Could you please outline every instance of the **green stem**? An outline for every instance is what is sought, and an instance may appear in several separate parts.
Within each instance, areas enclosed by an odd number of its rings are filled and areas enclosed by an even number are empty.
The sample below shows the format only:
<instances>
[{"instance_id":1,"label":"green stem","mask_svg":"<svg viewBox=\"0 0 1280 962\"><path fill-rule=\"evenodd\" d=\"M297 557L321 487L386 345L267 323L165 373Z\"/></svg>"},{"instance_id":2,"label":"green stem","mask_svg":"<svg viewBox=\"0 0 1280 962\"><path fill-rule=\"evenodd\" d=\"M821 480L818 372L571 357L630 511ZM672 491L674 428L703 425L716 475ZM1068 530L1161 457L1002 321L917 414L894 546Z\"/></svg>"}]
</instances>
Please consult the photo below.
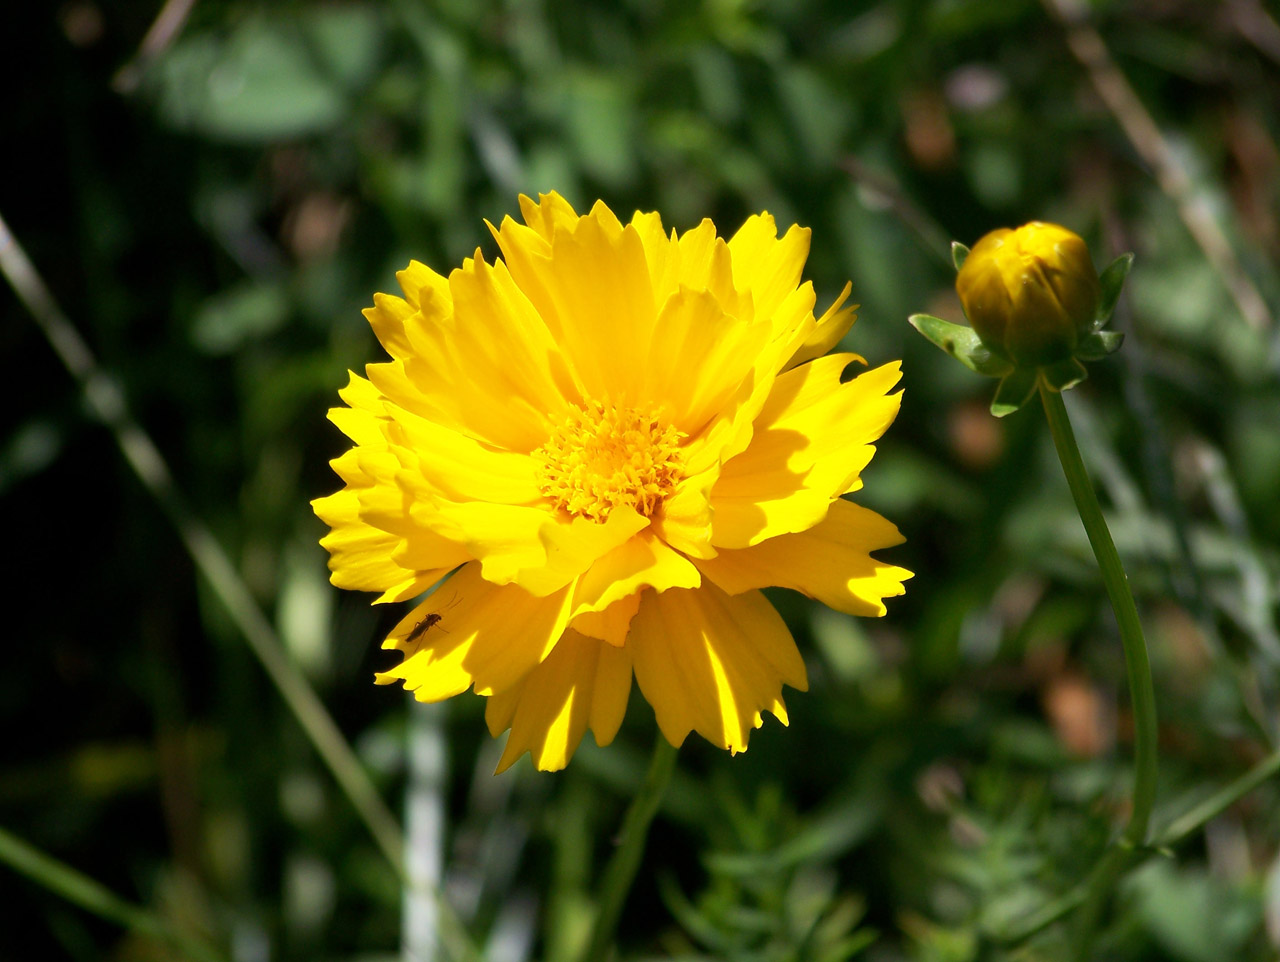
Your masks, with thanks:
<instances>
[{"instance_id":1,"label":"green stem","mask_svg":"<svg viewBox=\"0 0 1280 962\"><path fill-rule=\"evenodd\" d=\"M67 900L96 915L132 931L168 944L180 952L183 957L202 962L222 962L223 957L204 942L179 931L164 919L120 898L96 881L33 847L5 830L0 828L0 861Z\"/></svg>"},{"instance_id":2,"label":"green stem","mask_svg":"<svg viewBox=\"0 0 1280 962\"><path fill-rule=\"evenodd\" d=\"M1280 775L1280 749L1262 760L1247 772L1174 820L1158 836L1155 843L1156 848L1167 848L1179 843L1255 788L1270 778Z\"/></svg>"},{"instance_id":3,"label":"green stem","mask_svg":"<svg viewBox=\"0 0 1280 962\"><path fill-rule=\"evenodd\" d=\"M1129 682L1135 730L1135 775L1131 814L1120 840L1105 854L1092 875L1080 927L1079 956L1084 959L1102 904L1137 850L1145 844L1156 790L1157 762L1157 723L1154 690L1145 640L1137 610L1126 576L1080 454L1061 394L1050 390L1041 379L1039 390L1057 452L1074 500L1096 558L1119 627Z\"/></svg>"},{"instance_id":4,"label":"green stem","mask_svg":"<svg viewBox=\"0 0 1280 962\"><path fill-rule=\"evenodd\" d=\"M1131 868L1156 854L1166 852L1200 830L1208 822L1268 779L1280 775L1280 751L1276 751L1205 800L1193 806L1158 833L1153 844L1142 848L1130 850L1120 846L1114 847L1089 876L1077 886L1018 923L991 935L996 942L1010 948L1015 947L1064 917L1087 900L1100 874L1110 868L1105 864L1113 851L1128 856L1126 868Z\"/></svg>"},{"instance_id":5,"label":"green stem","mask_svg":"<svg viewBox=\"0 0 1280 962\"><path fill-rule=\"evenodd\" d=\"M659 733L644 783L627 811L619 837L618 845L602 877L599 907L581 962L604 962L610 950L614 932L643 854L649 826L657 812L664 794L675 768L677 750Z\"/></svg>"}]
</instances>

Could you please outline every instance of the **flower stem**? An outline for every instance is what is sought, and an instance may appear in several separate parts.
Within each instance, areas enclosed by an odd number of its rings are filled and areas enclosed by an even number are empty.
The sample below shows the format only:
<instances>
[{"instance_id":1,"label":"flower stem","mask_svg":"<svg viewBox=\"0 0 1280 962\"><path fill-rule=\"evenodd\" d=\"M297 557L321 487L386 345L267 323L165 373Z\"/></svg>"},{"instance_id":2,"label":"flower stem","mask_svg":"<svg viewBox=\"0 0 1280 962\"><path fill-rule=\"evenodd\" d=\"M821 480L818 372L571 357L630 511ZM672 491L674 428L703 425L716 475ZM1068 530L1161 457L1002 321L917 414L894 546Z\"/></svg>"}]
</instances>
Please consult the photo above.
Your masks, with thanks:
<instances>
[{"instance_id":1,"label":"flower stem","mask_svg":"<svg viewBox=\"0 0 1280 962\"><path fill-rule=\"evenodd\" d=\"M1280 749L1265 758L1248 771L1170 823L1166 829L1158 835L1155 844L1159 848L1169 847L1179 843L1265 781L1280 774Z\"/></svg>"},{"instance_id":2,"label":"flower stem","mask_svg":"<svg viewBox=\"0 0 1280 962\"><path fill-rule=\"evenodd\" d=\"M604 962L610 950L614 932L643 854L649 826L656 814L675 768L677 749L659 732L645 781L627 811L619 836L618 845L602 877L599 907L581 962Z\"/></svg>"},{"instance_id":3,"label":"flower stem","mask_svg":"<svg viewBox=\"0 0 1280 962\"><path fill-rule=\"evenodd\" d=\"M1130 868L1157 854L1167 854L1171 849L1199 831L1211 820L1269 779L1280 775L1280 749L1229 783L1170 822L1166 828L1158 833L1151 844L1131 851L1125 868ZM1064 917L1087 900L1100 871L1107 869L1103 860L1099 862L1092 873L1077 886L1019 922L990 934L993 940L1007 948L1015 947ZM1125 853L1126 849L1118 845L1113 851Z\"/></svg>"},{"instance_id":4,"label":"flower stem","mask_svg":"<svg viewBox=\"0 0 1280 962\"><path fill-rule=\"evenodd\" d=\"M1086 958L1093 928L1102 904L1134 854L1146 841L1156 788L1157 762L1157 724L1154 690L1144 635L1129 584L1078 449L1061 394L1050 390L1041 380L1039 390L1059 459L1101 572L1103 581L1119 626L1129 682L1135 730L1135 773L1132 806L1128 823L1118 842L1105 854L1092 875L1079 930L1079 955Z\"/></svg>"}]
</instances>

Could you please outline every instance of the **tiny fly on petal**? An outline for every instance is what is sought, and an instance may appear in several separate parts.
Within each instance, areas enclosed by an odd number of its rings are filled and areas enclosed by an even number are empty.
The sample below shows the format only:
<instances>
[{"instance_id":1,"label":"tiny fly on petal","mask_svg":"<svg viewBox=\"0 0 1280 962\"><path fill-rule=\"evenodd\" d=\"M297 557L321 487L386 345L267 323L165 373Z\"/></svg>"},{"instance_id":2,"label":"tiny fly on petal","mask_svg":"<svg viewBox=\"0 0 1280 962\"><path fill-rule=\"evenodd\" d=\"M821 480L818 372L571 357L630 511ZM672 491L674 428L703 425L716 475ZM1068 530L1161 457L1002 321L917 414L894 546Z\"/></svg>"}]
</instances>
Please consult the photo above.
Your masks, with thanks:
<instances>
[{"instance_id":1,"label":"tiny fly on petal","mask_svg":"<svg viewBox=\"0 0 1280 962\"><path fill-rule=\"evenodd\" d=\"M438 612L432 612L427 614L413 629L406 637L405 642L412 643L419 639L443 620L443 612L450 610L458 604L460 600L456 595L452 601ZM442 626L440 630L448 633Z\"/></svg>"}]
</instances>

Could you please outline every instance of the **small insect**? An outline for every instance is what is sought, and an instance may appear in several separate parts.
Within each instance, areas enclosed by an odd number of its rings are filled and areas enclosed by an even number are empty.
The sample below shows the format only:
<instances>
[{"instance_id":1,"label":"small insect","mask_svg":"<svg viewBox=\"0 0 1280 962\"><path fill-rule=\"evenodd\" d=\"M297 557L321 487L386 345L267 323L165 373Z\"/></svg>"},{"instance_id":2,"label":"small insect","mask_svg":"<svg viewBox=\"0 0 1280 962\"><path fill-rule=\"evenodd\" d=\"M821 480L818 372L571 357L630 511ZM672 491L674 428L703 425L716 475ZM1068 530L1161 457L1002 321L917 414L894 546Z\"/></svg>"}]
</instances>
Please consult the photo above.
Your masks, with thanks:
<instances>
[{"instance_id":1,"label":"small insect","mask_svg":"<svg viewBox=\"0 0 1280 962\"><path fill-rule=\"evenodd\" d=\"M439 625L443 618L443 612L450 610L458 604L460 600L456 595L451 602L439 611L428 613L412 630L406 637L405 641L411 643L422 637L435 626ZM449 633L442 626L439 631Z\"/></svg>"}]
</instances>

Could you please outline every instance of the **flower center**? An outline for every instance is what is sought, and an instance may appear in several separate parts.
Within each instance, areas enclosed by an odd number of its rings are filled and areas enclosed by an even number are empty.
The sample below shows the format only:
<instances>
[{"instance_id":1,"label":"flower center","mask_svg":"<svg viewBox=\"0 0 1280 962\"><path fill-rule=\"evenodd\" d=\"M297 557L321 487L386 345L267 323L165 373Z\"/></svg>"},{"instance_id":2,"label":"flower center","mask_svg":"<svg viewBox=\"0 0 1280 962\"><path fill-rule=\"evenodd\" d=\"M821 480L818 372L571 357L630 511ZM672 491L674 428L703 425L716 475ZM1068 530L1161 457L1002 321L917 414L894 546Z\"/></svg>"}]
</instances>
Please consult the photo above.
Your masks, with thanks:
<instances>
[{"instance_id":1,"label":"flower center","mask_svg":"<svg viewBox=\"0 0 1280 962\"><path fill-rule=\"evenodd\" d=\"M656 412L590 400L585 407L574 406L565 421L553 430L547 442L532 454L538 462L537 477L542 493L570 514L604 522L615 507L627 505L643 516L652 516L683 475L683 463L678 444L686 435L664 422Z\"/></svg>"}]
</instances>

